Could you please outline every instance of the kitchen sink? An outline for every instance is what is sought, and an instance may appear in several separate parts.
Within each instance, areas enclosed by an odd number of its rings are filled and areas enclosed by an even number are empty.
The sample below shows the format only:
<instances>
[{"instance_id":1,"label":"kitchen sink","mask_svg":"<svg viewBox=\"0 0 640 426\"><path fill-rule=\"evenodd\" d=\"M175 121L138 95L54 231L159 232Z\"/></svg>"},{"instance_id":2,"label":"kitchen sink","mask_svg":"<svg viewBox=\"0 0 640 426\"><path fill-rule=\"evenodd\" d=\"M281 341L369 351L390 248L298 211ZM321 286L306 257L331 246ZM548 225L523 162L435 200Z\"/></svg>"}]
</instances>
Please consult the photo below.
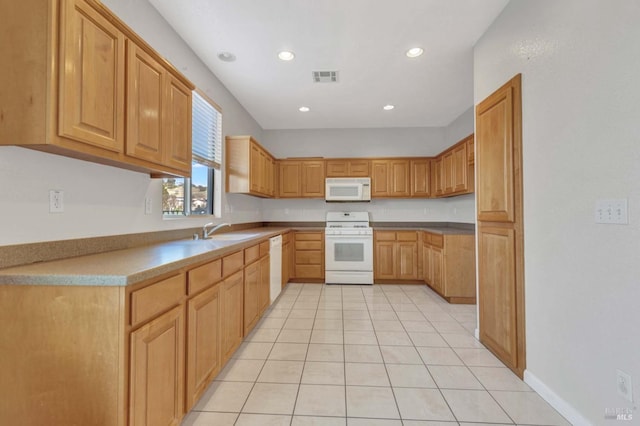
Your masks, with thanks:
<instances>
[{"instance_id":1,"label":"kitchen sink","mask_svg":"<svg viewBox=\"0 0 640 426\"><path fill-rule=\"evenodd\" d=\"M254 238L260 234L252 233L234 233L232 234L224 234L214 235L207 238L207 240L220 241L233 241L244 240Z\"/></svg>"}]
</instances>

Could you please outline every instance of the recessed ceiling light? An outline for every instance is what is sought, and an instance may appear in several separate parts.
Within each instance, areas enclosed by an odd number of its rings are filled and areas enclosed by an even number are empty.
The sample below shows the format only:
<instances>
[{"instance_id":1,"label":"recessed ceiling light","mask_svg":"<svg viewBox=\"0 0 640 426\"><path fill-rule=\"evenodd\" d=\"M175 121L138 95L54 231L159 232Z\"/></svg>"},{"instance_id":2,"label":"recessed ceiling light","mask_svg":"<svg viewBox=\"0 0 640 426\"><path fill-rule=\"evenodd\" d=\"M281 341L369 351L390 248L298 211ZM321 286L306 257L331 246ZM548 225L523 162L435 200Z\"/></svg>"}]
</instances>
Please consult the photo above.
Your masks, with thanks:
<instances>
[{"instance_id":1,"label":"recessed ceiling light","mask_svg":"<svg viewBox=\"0 0 640 426\"><path fill-rule=\"evenodd\" d=\"M284 61L289 61L293 60L295 56L293 52L287 51L282 51L278 53L278 58Z\"/></svg>"},{"instance_id":2,"label":"recessed ceiling light","mask_svg":"<svg viewBox=\"0 0 640 426\"><path fill-rule=\"evenodd\" d=\"M236 60L236 56L233 53L224 51L226 52L221 52L217 55L220 60L226 62L232 62Z\"/></svg>"},{"instance_id":3,"label":"recessed ceiling light","mask_svg":"<svg viewBox=\"0 0 640 426\"><path fill-rule=\"evenodd\" d=\"M383 109L387 111L392 110L396 107L395 106L390 104L388 104L384 106Z\"/></svg>"},{"instance_id":4,"label":"recessed ceiling light","mask_svg":"<svg viewBox=\"0 0 640 426\"><path fill-rule=\"evenodd\" d=\"M305 106L301 106L300 108L299 106L299 111L302 112L306 112L310 111L310 108Z\"/></svg>"},{"instance_id":5,"label":"recessed ceiling light","mask_svg":"<svg viewBox=\"0 0 640 426\"><path fill-rule=\"evenodd\" d=\"M419 56L423 54L424 52L425 51L421 48L419 47L415 47L410 49L406 52L406 56L410 58L414 58Z\"/></svg>"}]
</instances>

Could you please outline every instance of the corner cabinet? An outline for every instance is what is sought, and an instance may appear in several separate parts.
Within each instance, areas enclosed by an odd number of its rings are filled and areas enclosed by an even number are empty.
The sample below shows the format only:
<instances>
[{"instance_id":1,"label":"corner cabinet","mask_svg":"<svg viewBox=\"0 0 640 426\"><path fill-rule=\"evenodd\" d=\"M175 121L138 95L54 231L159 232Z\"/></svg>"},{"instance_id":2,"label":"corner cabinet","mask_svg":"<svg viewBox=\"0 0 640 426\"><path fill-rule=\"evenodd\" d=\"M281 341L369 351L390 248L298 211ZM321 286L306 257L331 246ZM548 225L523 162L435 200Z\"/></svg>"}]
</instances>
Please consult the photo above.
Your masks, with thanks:
<instances>
[{"instance_id":1,"label":"corner cabinet","mask_svg":"<svg viewBox=\"0 0 640 426\"><path fill-rule=\"evenodd\" d=\"M191 176L191 91L195 87L101 3L93 0L26 0L19 2L9 2L2 8L5 30L12 34L26 34L19 37L5 37L0 40L0 55L11 60L12 66L0 70L0 79L13 83L4 87L2 118L0 122L0 144L21 146L75 158L156 175Z\"/></svg>"},{"instance_id":2,"label":"corner cabinet","mask_svg":"<svg viewBox=\"0 0 640 426\"><path fill-rule=\"evenodd\" d=\"M472 134L445 151L433 160L432 165L432 178L433 186L432 191L436 197L446 197L471 193L475 191L474 164L474 135Z\"/></svg>"},{"instance_id":3,"label":"corner cabinet","mask_svg":"<svg viewBox=\"0 0 640 426\"><path fill-rule=\"evenodd\" d=\"M471 234L443 234L428 232L423 232L422 241L422 254L423 278L426 283L450 303L463 303L472 304L476 302L475 257L475 236Z\"/></svg>"},{"instance_id":4,"label":"corner cabinet","mask_svg":"<svg viewBox=\"0 0 640 426\"><path fill-rule=\"evenodd\" d=\"M246 194L261 197L276 197L276 162L274 157L267 151L251 136L226 136L226 161L225 165L226 175L226 192Z\"/></svg>"}]
</instances>

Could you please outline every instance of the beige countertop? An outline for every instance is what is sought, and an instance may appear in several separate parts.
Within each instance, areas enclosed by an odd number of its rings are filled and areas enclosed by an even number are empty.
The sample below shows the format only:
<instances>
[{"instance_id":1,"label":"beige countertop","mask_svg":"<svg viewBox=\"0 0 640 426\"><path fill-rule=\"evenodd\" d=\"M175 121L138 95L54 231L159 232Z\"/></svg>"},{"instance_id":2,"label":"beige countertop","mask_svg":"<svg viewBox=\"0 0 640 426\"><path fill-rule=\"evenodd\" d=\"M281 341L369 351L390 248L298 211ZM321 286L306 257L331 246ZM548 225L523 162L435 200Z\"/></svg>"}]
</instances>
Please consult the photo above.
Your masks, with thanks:
<instances>
[{"instance_id":1,"label":"beige countertop","mask_svg":"<svg viewBox=\"0 0 640 426\"><path fill-rule=\"evenodd\" d=\"M252 245L260 241L287 231L290 228L270 227L262 227L215 235L209 240L180 240L59 260L25 265L0 270L0 284L113 286L126 286L159 276L165 273L219 257Z\"/></svg>"},{"instance_id":2,"label":"beige countertop","mask_svg":"<svg viewBox=\"0 0 640 426\"><path fill-rule=\"evenodd\" d=\"M471 229L467 229L451 227L400 227L394 226L390 227L380 226L375 226L373 230L377 231L426 231L432 233L446 235L475 235L475 230Z\"/></svg>"},{"instance_id":3,"label":"beige countertop","mask_svg":"<svg viewBox=\"0 0 640 426\"><path fill-rule=\"evenodd\" d=\"M293 229L306 230L324 230L324 227L316 226L309 227L287 226L267 226L213 235L212 239L202 240L186 239L63 259L0 269L0 285L75 285L98 286L128 286L166 273L220 257L247 247L266 239ZM391 230L422 230L445 235L463 235L474 234L474 230L444 226L425 227L415 226L408 227L396 226L379 226L373 226L376 231Z\"/></svg>"}]
</instances>

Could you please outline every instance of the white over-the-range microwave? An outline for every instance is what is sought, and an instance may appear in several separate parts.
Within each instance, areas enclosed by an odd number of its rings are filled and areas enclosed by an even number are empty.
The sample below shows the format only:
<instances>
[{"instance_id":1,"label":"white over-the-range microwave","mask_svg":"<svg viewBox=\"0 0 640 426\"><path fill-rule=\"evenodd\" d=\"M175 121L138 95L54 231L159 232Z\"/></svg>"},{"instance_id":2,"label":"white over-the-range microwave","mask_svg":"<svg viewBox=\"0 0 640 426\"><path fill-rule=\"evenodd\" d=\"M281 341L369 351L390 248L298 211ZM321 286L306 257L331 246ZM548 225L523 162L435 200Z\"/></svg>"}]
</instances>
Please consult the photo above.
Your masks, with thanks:
<instances>
[{"instance_id":1,"label":"white over-the-range microwave","mask_svg":"<svg viewBox=\"0 0 640 426\"><path fill-rule=\"evenodd\" d=\"M325 200L329 202L354 202L371 201L371 179L367 177L365 178L326 178Z\"/></svg>"}]
</instances>

